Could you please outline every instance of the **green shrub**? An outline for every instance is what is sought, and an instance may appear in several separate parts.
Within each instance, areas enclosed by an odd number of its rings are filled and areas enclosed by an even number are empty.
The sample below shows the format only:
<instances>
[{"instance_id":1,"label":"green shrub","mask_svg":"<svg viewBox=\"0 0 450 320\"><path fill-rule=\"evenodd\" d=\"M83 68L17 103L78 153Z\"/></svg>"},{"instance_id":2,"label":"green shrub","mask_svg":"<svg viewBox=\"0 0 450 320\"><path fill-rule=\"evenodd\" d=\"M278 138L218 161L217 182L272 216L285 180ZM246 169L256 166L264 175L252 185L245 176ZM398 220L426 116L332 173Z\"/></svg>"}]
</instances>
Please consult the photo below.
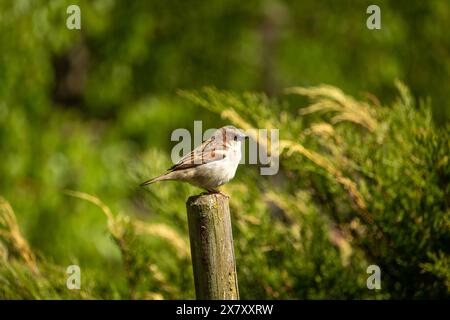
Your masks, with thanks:
<instances>
[{"instance_id":1,"label":"green shrub","mask_svg":"<svg viewBox=\"0 0 450 320\"><path fill-rule=\"evenodd\" d=\"M404 85L397 83L401 96L390 106L382 106L372 98L365 101L356 100L334 87L290 88L285 93L296 95L270 99L261 94L247 93L239 94L208 88L199 91L179 92L183 97L221 116L225 122L244 128L276 128L280 130L280 172L275 176L261 176L255 166L241 166L234 181L222 188L231 196L231 208L239 284L242 299L287 299L444 298L449 296L449 128L436 128L431 119L429 104L421 103L417 106ZM77 227L77 215L85 213L101 218L100 210L68 195L88 200L101 208L107 217L100 220L107 234L97 234L92 230L73 230L71 236L77 239L82 235L91 236L79 243L80 256L72 252L65 258L55 259L39 249L37 259L22 236L10 238L11 230L18 230L17 221L11 224L12 208L3 200L1 250L3 262L0 266L0 297L5 298L99 298L170 299L194 297L185 208L186 198L199 190L184 184L169 182L143 190L133 188L142 180L164 171L170 161L161 151L151 148L146 152L108 163L110 172L123 171L113 181L119 184L106 189L107 199L115 199L113 211L96 197L83 193L54 188L56 202L65 202L61 214L71 218L51 225L64 231L68 224ZM82 271L82 289L78 292L65 289L65 266L80 263ZM366 288L367 266L375 264L381 268L382 290L371 291ZM100 146L101 153L113 155L120 150L127 150L127 143L118 141L112 129L109 137ZM300 108L296 106L305 100L295 98L299 94L310 99L313 104ZM84 154L80 161L96 161L97 155ZM61 246L74 248L66 234ZM68 139L68 148L79 144L78 139ZM99 249L88 248L96 243ZM58 221L57 216L45 218Z\"/></svg>"}]
</instances>

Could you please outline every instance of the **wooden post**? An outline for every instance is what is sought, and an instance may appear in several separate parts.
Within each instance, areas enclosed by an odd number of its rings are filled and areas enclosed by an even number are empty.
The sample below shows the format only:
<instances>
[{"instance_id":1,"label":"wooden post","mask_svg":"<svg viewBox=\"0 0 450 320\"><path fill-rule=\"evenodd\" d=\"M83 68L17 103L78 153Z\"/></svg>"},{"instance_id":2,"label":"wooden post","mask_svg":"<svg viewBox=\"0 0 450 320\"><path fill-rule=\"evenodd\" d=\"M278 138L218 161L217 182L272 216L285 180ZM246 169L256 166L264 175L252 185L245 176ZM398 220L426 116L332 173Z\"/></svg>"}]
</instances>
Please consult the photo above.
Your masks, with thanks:
<instances>
[{"instance_id":1,"label":"wooden post","mask_svg":"<svg viewBox=\"0 0 450 320\"><path fill-rule=\"evenodd\" d=\"M188 199L187 204L187 211L192 260L196 295L197 299L204 300L235 300L239 299L238 285L234 252L231 222L228 198L220 194L207 194L205 195L193 196Z\"/></svg>"}]
</instances>

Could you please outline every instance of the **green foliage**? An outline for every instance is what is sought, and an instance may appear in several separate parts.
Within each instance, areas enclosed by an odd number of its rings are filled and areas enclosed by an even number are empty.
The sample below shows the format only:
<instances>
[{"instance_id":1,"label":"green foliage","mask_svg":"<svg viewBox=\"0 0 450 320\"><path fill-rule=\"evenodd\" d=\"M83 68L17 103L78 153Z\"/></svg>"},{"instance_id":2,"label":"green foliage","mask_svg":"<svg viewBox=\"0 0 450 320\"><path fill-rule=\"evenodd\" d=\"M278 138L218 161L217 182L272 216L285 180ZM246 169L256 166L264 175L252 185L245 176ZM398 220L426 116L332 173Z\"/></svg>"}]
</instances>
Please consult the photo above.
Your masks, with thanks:
<instances>
[{"instance_id":1,"label":"green foliage","mask_svg":"<svg viewBox=\"0 0 450 320\"><path fill-rule=\"evenodd\" d=\"M280 129L280 145L281 175L264 177L251 167L239 170L237 181L223 187L231 196L231 205L241 297L246 298L306 298L435 298L448 296L449 172L448 167L449 129L437 129L431 119L428 105L413 110L413 100L404 86L398 83L401 95L393 106L387 107L356 100L334 87L292 88L286 92L306 95L314 101L312 105L292 111L287 102L271 100L261 94L248 93L240 95L208 88L199 92L180 92L183 96L219 114L227 121L246 128L262 126L269 123ZM150 211L150 223L123 213L115 214L97 198L83 193L73 192L68 194L93 202L103 210L107 218L108 231L120 256L120 262L116 270L122 279L112 279L96 268L88 269L86 285L78 297L119 298L193 298L193 286L188 245L184 200L196 190L190 186L166 183L149 190L145 200L141 191L131 193L138 203L126 206L127 210ZM66 298L61 277L54 279L54 274L46 273L45 285L39 284L39 279L28 284L12 281L13 272L25 272L23 266L14 269L17 259L12 259L2 270L6 290L4 297L42 297L53 289L56 298ZM127 165L131 181L138 181L162 171L167 160L156 150L143 155L144 159ZM383 290L372 292L366 288L366 269L371 263L381 266ZM39 269L48 265L43 256L39 261ZM152 162L152 172L148 172L144 162ZM273 110L284 109L278 117Z\"/></svg>"},{"instance_id":2,"label":"green foliage","mask_svg":"<svg viewBox=\"0 0 450 320\"><path fill-rule=\"evenodd\" d=\"M435 298L449 295L448 277L449 233L449 184L450 178L448 154L450 149L448 128L436 128L431 118L429 105L422 105L414 110L414 101L404 85L397 83L401 96L391 107L385 107L355 100L336 88L328 86L287 89L288 93L306 95L315 102L310 106L296 111L305 117L315 116L308 128L296 129L292 122L304 122L302 118L282 111L279 117L274 112L281 109L262 95L248 94L241 96L208 88L196 93L182 92L181 94L198 104L218 113L224 118L244 128L262 128L269 123L280 130L281 165L286 176L279 185L267 184L261 191L264 199L271 199L270 195L275 193L281 209L287 212L291 211L288 221L297 221L297 225L310 230L314 236L308 243L315 244L312 253L302 252L307 258L294 264L301 267L317 261L317 266L304 278L313 279L317 277L337 281L332 269L337 268L341 274L348 274L350 279L362 281L363 266L367 267L369 262L380 266L383 271L383 284L390 298ZM343 255L346 247L364 251L363 256L358 252L351 264L356 270L340 270L332 253L326 251L321 246L332 248L330 241L339 247ZM319 291L326 296L302 293L307 297L333 297L333 286L350 296L357 286L339 283L327 284ZM294 253L283 248L282 253L295 262ZM292 239L277 239L273 243L293 243ZM280 275L289 267L285 265L271 275ZM273 222L268 221L267 233L274 230ZM303 221L302 215L308 215L310 220ZM257 278L271 279L270 274ZM346 241L338 238L342 232ZM273 260L281 262L282 258L278 256ZM271 265L267 260L259 265ZM307 244L300 241L300 249ZM327 265L328 259L334 268ZM315 287L310 283L306 288Z\"/></svg>"},{"instance_id":3,"label":"green foliage","mask_svg":"<svg viewBox=\"0 0 450 320\"><path fill-rule=\"evenodd\" d=\"M449 107L446 88L449 66L449 5L444 1L378 1L382 11L382 31L369 31L365 26L367 0L357 5L349 1L236 1L132 1L75 1L81 7L82 29L77 31L66 29L66 8L73 0L0 1L0 195L9 202L1 200L0 223L0 298L75 299L166 299L194 297L185 208L186 198L200 190L174 181L139 190L138 183L160 173L170 166L170 133L176 128L192 128L194 120L202 120L204 129L232 123L243 128L280 128L280 173L274 177L261 177L254 166L241 166L235 179L223 189L231 195L231 209L241 294L242 298L426 298L449 297ZM372 263L382 267L382 291L369 291L366 287L366 267ZM66 290L66 267L77 263L82 269L82 290ZM396 77L404 80L420 100L399 83L399 95L391 84ZM371 91L362 102L345 94L337 87L355 96L359 91ZM206 84L229 90L199 89ZM286 89L294 85L315 87ZM319 85L331 82L335 87Z\"/></svg>"}]
</instances>

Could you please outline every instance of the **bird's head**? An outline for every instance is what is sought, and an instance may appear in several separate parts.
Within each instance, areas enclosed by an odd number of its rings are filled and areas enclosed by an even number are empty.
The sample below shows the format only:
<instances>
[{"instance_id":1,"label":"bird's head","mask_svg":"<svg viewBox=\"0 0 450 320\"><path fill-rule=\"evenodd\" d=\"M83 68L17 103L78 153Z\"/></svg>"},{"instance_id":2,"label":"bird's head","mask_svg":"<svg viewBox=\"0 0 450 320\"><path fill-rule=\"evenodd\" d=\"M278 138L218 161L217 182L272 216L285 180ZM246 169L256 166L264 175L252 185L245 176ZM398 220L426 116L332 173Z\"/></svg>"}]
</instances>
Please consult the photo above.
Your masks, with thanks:
<instances>
[{"instance_id":1,"label":"bird's head","mask_svg":"<svg viewBox=\"0 0 450 320\"><path fill-rule=\"evenodd\" d=\"M225 126L220 129L218 129L214 135L216 136L216 139L219 139L225 143L223 144L239 144L248 137L248 136L234 126L228 125L229 126Z\"/></svg>"}]
</instances>

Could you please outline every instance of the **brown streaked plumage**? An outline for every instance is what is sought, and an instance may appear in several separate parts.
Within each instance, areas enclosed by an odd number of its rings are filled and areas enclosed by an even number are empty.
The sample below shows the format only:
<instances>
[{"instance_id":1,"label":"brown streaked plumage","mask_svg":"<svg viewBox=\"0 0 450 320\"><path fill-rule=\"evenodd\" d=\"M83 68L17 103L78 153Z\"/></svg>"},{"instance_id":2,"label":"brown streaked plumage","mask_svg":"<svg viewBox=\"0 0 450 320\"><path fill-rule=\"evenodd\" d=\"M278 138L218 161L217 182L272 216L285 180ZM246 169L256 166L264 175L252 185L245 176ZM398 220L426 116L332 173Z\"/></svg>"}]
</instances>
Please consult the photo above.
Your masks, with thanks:
<instances>
[{"instance_id":1,"label":"brown streaked plumage","mask_svg":"<svg viewBox=\"0 0 450 320\"><path fill-rule=\"evenodd\" d=\"M239 130L232 126L226 126L216 131L211 138L205 141L191 152L185 156L177 163L168 169L167 173L144 182L140 186L145 186L159 181L172 180L184 181L212 192L217 192L215 188L227 182L233 178L241 158L241 142L246 136Z\"/></svg>"}]
</instances>

